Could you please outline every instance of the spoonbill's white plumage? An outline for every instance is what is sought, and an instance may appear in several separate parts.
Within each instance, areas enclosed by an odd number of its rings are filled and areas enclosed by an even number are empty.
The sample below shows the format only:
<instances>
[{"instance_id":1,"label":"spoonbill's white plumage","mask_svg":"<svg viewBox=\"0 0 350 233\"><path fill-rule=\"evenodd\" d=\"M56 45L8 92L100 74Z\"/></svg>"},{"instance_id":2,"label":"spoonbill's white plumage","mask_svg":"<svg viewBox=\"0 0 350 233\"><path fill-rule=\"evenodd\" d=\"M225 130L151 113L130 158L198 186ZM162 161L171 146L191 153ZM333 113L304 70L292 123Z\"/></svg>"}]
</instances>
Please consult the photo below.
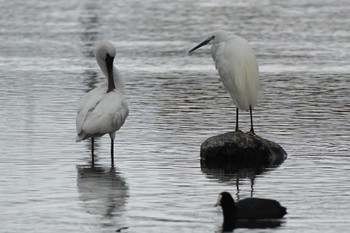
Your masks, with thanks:
<instances>
[{"instance_id":1,"label":"spoonbill's white plumage","mask_svg":"<svg viewBox=\"0 0 350 233\"><path fill-rule=\"evenodd\" d=\"M128 115L128 106L124 96L124 84L122 76L113 63L116 51L113 45L107 41L102 41L97 43L95 55L97 62L106 78L106 80L97 87L84 95L80 101L77 114L76 121L77 134L76 141L78 142L86 139L91 138L92 148L92 164L94 167L94 138L104 136L102 135L109 133L111 140L111 166L114 167L114 140L116 131L119 130L124 123Z\"/></svg>"},{"instance_id":2,"label":"spoonbill's white plumage","mask_svg":"<svg viewBox=\"0 0 350 233\"><path fill-rule=\"evenodd\" d=\"M251 119L251 128L250 133L255 135L253 127L252 112L253 107L256 106L258 97L259 85L259 70L255 55L247 40L243 38L224 31L216 31L210 35L207 39L188 52L190 53L207 44L211 44L211 54L214 61L216 69L218 70L221 81L230 94L236 105L236 131L238 131L238 110L249 110Z\"/></svg>"}]
</instances>

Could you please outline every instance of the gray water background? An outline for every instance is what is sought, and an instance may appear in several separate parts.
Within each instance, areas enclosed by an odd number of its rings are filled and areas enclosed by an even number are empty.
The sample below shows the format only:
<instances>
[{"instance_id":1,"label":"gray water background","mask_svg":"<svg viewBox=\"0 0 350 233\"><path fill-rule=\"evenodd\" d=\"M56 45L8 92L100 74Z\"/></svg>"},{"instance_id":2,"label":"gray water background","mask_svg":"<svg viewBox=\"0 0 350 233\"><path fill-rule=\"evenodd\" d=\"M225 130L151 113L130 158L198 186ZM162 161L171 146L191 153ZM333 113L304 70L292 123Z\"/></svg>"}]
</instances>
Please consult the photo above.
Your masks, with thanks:
<instances>
[{"instance_id":1,"label":"gray water background","mask_svg":"<svg viewBox=\"0 0 350 233\"><path fill-rule=\"evenodd\" d=\"M236 200L252 196L277 199L288 208L288 214L279 228L262 230L238 229L234 232L346 232L350 226L350 160L349 146L350 30L350 1L309 1L303 0L283 1L175 0L157 1L95 1L91 0L21 1L0 1L0 223L0 232L113 232L122 227L130 227L123 232L217 232L222 222L221 210L213 207L219 191L230 191ZM279 167L267 170L255 177L253 190L251 186L252 176L240 178L237 191L235 174L222 174L200 168L199 145L208 137L234 130L235 110L231 100L219 80L207 46L189 57L187 51L206 38L209 33L219 29L231 31L249 40L257 55L262 90L261 99L254 112L255 130L261 136L279 143L288 152L288 159ZM104 79L92 54L94 42L99 39L109 39L117 49L116 65L124 74L130 114L125 124L116 136L116 170L110 170L108 135L97 141L97 161L100 172L89 169L90 157L90 142L75 143L75 119L77 104L81 96ZM240 125L244 131L249 131L249 114L241 112Z\"/></svg>"}]
</instances>

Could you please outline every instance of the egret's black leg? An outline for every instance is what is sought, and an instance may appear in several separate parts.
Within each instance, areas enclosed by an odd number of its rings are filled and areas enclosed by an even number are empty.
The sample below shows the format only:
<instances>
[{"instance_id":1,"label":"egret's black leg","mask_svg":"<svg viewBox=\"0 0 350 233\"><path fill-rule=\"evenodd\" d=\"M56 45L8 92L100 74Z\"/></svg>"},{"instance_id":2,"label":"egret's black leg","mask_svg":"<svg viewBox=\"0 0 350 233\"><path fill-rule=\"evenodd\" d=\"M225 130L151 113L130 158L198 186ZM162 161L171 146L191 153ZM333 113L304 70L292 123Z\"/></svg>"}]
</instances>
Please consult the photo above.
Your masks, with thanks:
<instances>
[{"instance_id":1,"label":"egret's black leg","mask_svg":"<svg viewBox=\"0 0 350 233\"><path fill-rule=\"evenodd\" d=\"M111 167L114 167L114 139L111 138Z\"/></svg>"},{"instance_id":2,"label":"egret's black leg","mask_svg":"<svg viewBox=\"0 0 350 233\"><path fill-rule=\"evenodd\" d=\"M252 110L251 105L249 109L250 109L250 115L251 123L251 127L250 134L252 135L256 135L253 128L253 123Z\"/></svg>"},{"instance_id":3,"label":"egret's black leg","mask_svg":"<svg viewBox=\"0 0 350 233\"><path fill-rule=\"evenodd\" d=\"M249 197L253 198L254 190L254 185L255 177L254 176L250 178L251 184L251 196Z\"/></svg>"},{"instance_id":4,"label":"egret's black leg","mask_svg":"<svg viewBox=\"0 0 350 233\"><path fill-rule=\"evenodd\" d=\"M91 141L91 151L92 163L92 167L94 167L94 139L92 136Z\"/></svg>"},{"instance_id":5,"label":"egret's black leg","mask_svg":"<svg viewBox=\"0 0 350 233\"><path fill-rule=\"evenodd\" d=\"M236 127L235 131L239 131L238 124L239 114L239 110L240 109L236 108Z\"/></svg>"}]
</instances>

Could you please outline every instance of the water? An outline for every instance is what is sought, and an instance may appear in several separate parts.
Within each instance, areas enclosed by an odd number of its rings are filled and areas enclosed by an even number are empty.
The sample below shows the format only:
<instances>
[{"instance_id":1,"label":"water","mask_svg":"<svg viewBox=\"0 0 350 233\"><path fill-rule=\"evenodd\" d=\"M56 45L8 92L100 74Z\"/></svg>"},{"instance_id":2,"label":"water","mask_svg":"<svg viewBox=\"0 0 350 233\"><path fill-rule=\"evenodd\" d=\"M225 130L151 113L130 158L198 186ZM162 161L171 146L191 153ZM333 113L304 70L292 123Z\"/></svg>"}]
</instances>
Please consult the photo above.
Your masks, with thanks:
<instances>
[{"instance_id":1,"label":"water","mask_svg":"<svg viewBox=\"0 0 350 233\"><path fill-rule=\"evenodd\" d=\"M227 190L237 199L253 196L277 199L288 208L288 214L279 228L263 230L240 229L236 232L345 232L350 226L348 217L350 213L349 103L350 73L349 57L350 22L348 1L320 1L312 3L303 0L283 2L271 1L117 1L1 1L0 16L0 144L1 151L0 182L1 232L113 232L124 227L130 227L121 232L217 232L222 222L221 210L212 207L220 191ZM235 175L223 174L200 168L199 145L208 137L234 129L235 111L229 96L220 83L207 47L200 49L195 55L187 56L187 51L207 37L207 33L217 29L229 30L248 39L256 51L261 73L262 96L259 105L255 110L255 126L257 134L281 144L288 153L288 159L278 167L249 178L240 178L237 191ZM91 52L94 41L103 38L110 39L117 48L116 64L124 74L130 115L122 129L116 134L116 170L109 170L109 137L104 137L97 141L97 171L90 170L89 142L75 143L75 115L79 98L103 79ZM243 130L249 131L249 118L246 112L239 121Z\"/></svg>"}]
</instances>

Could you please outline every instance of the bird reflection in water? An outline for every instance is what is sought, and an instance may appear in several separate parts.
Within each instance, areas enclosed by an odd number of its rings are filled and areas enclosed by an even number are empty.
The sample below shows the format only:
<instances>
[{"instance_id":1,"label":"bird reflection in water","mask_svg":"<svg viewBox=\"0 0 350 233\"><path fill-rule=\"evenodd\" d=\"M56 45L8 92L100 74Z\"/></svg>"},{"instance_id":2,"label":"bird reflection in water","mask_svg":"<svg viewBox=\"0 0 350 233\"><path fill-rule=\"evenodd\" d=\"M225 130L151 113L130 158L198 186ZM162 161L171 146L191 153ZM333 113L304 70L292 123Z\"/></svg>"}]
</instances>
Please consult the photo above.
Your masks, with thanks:
<instances>
[{"instance_id":1,"label":"bird reflection in water","mask_svg":"<svg viewBox=\"0 0 350 233\"><path fill-rule=\"evenodd\" d=\"M248 229L261 229L276 228L280 227L284 224L285 220L286 219L264 219L260 220L238 220L234 222L233 226L225 229L223 229L223 226L219 226L215 232L217 233L226 232L234 232L235 229L243 229L241 228Z\"/></svg>"},{"instance_id":2,"label":"bird reflection in water","mask_svg":"<svg viewBox=\"0 0 350 233\"><path fill-rule=\"evenodd\" d=\"M220 182L230 183L234 183L236 187L236 194L238 201L240 198L240 188L241 180L247 178L250 180L250 188L251 190L250 197L253 197L254 191L254 186L256 177L275 169L280 166L283 162L283 160L274 160L269 163L265 164L255 163L256 162L250 163L252 162L244 163L246 162L238 163L233 163L222 161L211 161L201 160L200 163L202 173L206 174L207 178L217 180Z\"/></svg>"},{"instance_id":3,"label":"bird reflection in water","mask_svg":"<svg viewBox=\"0 0 350 233\"><path fill-rule=\"evenodd\" d=\"M80 203L86 212L93 215L99 216L105 219L113 219L107 222L114 226L119 225L124 226L123 222L118 224L119 218L114 218L122 216L125 211L125 206L127 202L129 188L125 180L115 168L92 167L88 166L81 166L77 165L77 185Z\"/></svg>"},{"instance_id":4,"label":"bird reflection in water","mask_svg":"<svg viewBox=\"0 0 350 233\"><path fill-rule=\"evenodd\" d=\"M232 166L228 167L213 167L209 166L203 162L201 162L201 171L205 174L208 179L212 179L217 180L220 182L231 183L236 186L236 194L238 201L240 198L240 187L242 179L248 178L250 182L250 197L253 197L254 193L254 187L256 176L260 175L279 166L264 167L260 166L254 167L236 167Z\"/></svg>"}]
</instances>

